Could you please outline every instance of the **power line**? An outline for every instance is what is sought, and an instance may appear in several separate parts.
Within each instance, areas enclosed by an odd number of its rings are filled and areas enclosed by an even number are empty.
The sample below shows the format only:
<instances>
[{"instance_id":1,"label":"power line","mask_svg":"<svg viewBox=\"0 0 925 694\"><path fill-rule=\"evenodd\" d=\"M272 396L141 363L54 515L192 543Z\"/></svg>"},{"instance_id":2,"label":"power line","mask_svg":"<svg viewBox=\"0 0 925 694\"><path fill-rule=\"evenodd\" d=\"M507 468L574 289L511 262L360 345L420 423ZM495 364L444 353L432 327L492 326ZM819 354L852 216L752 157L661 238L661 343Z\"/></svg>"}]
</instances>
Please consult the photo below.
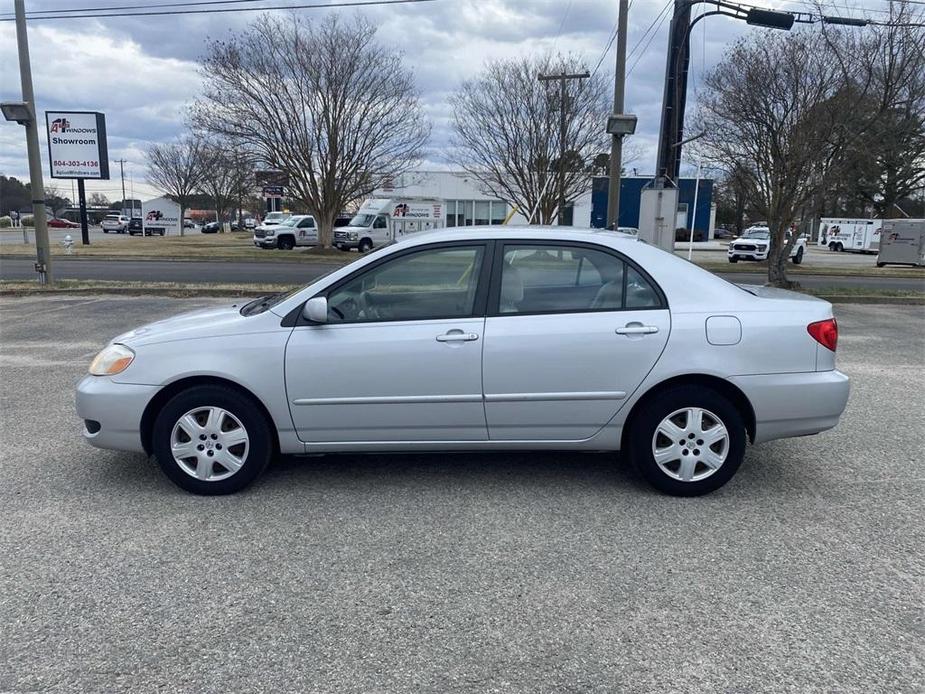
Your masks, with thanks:
<instances>
[{"instance_id":1,"label":"power line","mask_svg":"<svg viewBox=\"0 0 925 694\"><path fill-rule=\"evenodd\" d=\"M96 18L131 17L178 15L190 15L263 11L271 10L320 9L373 6L384 6L433 2L438 0L360 0L355 2L313 3L309 4L285 5L255 7L241 7L183 10L131 12L123 12L104 14L73 14L38 16L28 15L27 19L37 20L60 19ZM15 21L11 18L0 18L0 21Z\"/></svg>"},{"instance_id":2,"label":"power line","mask_svg":"<svg viewBox=\"0 0 925 694\"><path fill-rule=\"evenodd\" d=\"M128 10L145 10L153 8L176 7L188 7L208 5L219 5L262 2L266 0L204 0L195 2L150 3L145 5L132 5L97 7L69 8L61 8L46 10L30 10L29 16L41 14L70 13Z\"/></svg>"},{"instance_id":3,"label":"power line","mask_svg":"<svg viewBox=\"0 0 925 694\"><path fill-rule=\"evenodd\" d=\"M619 18L618 21L614 26L609 39L599 58L595 67L591 72L592 76L597 72L600 66L610 50L618 34L618 30ZM634 0L630 0L627 6L627 13L632 6Z\"/></svg>"},{"instance_id":4,"label":"power line","mask_svg":"<svg viewBox=\"0 0 925 694\"><path fill-rule=\"evenodd\" d=\"M669 0L665 7L650 27L650 29L654 26L654 30L649 37L647 41L638 54L636 59L631 67L627 71L627 78L632 73L645 54L654 39L657 35L663 23L668 16L667 9L673 6L673 0ZM633 55L641 44L642 41L645 37L645 33L637 42L633 49L630 51L629 58ZM658 20L658 24L654 25L656 20Z\"/></svg>"}]
</instances>

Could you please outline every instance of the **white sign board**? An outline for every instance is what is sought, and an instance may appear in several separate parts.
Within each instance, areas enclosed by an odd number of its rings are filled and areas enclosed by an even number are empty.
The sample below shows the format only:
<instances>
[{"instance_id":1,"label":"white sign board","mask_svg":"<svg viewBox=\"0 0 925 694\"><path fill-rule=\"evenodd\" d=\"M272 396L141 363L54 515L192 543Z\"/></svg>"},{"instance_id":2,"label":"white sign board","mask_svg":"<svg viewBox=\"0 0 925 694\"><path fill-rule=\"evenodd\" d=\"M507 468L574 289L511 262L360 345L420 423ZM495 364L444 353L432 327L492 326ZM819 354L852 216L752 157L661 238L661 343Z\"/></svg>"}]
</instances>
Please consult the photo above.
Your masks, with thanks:
<instances>
[{"instance_id":1,"label":"white sign board","mask_svg":"<svg viewBox=\"0 0 925 694\"><path fill-rule=\"evenodd\" d=\"M108 150L106 141L105 118L102 113L92 112L72 112L46 111L46 127L48 139L51 178L88 179L109 179Z\"/></svg>"},{"instance_id":2,"label":"white sign board","mask_svg":"<svg viewBox=\"0 0 925 694\"><path fill-rule=\"evenodd\" d=\"M153 234L162 235L171 234L179 235L181 222L179 204L165 197L142 202L142 222L145 235Z\"/></svg>"}]
</instances>

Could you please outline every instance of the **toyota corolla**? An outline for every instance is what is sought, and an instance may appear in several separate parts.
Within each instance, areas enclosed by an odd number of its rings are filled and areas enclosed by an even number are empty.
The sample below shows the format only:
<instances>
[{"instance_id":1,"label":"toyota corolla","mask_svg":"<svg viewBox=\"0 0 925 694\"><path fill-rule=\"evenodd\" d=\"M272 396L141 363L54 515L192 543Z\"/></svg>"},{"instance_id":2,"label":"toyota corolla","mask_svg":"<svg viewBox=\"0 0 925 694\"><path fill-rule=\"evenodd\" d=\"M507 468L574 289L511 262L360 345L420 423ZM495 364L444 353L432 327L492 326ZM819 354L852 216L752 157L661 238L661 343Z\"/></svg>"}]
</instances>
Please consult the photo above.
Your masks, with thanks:
<instances>
[{"instance_id":1,"label":"toyota corolla","mask_svg":"<svg viewBox=\"0 0 925 694\"><path fill-rule=\"evenodd\" d=\"M725 484L741 465L747 444L819 433L836 425L848 399L849 379L834 367L838 330L829 302L787 291L735 285L629 235L560 229L473 227L418 235L376 251L294 292L179 315L118 335L97 355L77 390L77 411L84 424L84 437L96 447L152 453L167 476L182 488L198 494L224 494L243 489L260 474L275 454L354 452L525 449L624 451L657 490L683 496L707 493Z\"/></svg>"}]
</instances>

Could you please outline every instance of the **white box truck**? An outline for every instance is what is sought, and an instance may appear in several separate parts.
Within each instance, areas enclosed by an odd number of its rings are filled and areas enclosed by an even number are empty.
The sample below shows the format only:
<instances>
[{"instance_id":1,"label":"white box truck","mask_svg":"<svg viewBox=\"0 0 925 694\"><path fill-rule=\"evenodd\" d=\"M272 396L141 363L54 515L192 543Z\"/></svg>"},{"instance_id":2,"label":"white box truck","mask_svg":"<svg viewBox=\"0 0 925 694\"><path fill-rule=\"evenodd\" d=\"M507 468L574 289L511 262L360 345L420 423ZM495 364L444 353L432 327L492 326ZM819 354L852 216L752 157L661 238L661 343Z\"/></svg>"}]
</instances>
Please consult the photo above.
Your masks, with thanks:
<instances>
[{"instance_id":1,"label":"white box truck","mask_svg":"<svg viewBox=\"0 0 925 694\"><path fill-rule=\"evenodd\" d=\"M334 245L341 250L357 249L362 253L398 241L405 235L445 227L445 205L442 200L417 198L370 198L364 202L348 225L334 229Z\"/></svg>"},{"instance_id":2,"label":"white box truck","mask_svg":"<svg viewBox=\"0 0 925 694\"><path fill-rule=\"evenodd\" d=\"M877 253L879 249L883 220L876 219L842 218L822 218L820 222L818 246L841 252Z\"/></svg>"}]
</instances>

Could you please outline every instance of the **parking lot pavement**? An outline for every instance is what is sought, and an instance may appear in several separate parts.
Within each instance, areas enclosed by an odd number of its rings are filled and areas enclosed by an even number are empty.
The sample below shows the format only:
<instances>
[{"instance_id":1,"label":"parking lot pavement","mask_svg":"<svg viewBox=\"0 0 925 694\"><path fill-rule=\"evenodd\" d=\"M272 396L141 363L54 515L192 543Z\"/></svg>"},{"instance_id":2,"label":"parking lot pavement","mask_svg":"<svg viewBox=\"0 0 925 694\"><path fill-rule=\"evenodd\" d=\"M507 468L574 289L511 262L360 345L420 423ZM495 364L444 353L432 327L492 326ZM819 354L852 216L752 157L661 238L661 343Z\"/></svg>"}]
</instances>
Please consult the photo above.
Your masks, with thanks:
<instances>
[{"instance_id":1,"label":"parking lot pavement","mask_svg":"<svg viewBox=\"0 0 925 694\"><path fill-rule=\"evenodd\" d=\"M925 427L925 319L920 307L839 305L839 366L854 379L851 399L840 427L822 435L752 447L738 475L716 494L695 500L658 496L613 455L528 453L331 456L277 461L258 484L238 496L200 499L175 489L144 456L95 450L81 442L72 389L101 343L130 326L204 303L160 298L32 297L0 301L0 558L0 691L338 692L561 691L604 692L921 692L925 659L923 519Z\"/></svg>"}]
</instances>

